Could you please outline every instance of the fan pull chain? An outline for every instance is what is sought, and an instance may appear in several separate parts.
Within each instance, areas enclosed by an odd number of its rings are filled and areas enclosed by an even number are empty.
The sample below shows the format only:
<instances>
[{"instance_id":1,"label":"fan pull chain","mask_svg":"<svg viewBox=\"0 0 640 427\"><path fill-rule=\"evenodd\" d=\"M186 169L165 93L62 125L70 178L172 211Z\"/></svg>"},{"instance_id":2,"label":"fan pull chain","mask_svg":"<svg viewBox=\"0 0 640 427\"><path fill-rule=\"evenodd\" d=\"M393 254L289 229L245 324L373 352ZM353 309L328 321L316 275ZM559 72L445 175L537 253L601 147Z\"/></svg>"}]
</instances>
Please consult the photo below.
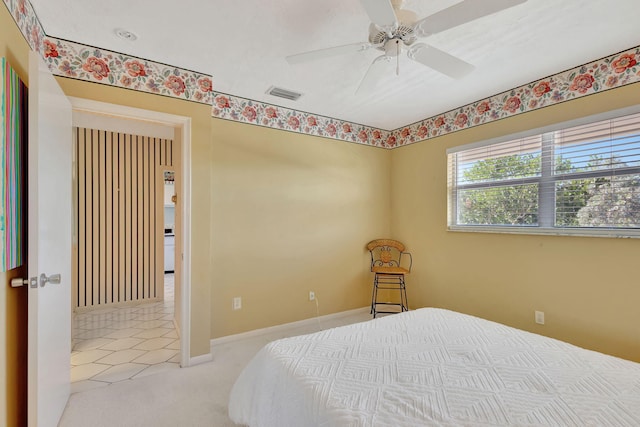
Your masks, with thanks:
<instances>
[{"instance_id":1,"label":"fan pull chain","mask_svg":"<svg viewBox=\"0 0 640 427\"><path fill-rule=\"evenodd\" d=\"M399 67L400 49L399 40L396 40L397 51L396 60L397 58L396 75L399 76Z\"/></svg>"}]
</instances>

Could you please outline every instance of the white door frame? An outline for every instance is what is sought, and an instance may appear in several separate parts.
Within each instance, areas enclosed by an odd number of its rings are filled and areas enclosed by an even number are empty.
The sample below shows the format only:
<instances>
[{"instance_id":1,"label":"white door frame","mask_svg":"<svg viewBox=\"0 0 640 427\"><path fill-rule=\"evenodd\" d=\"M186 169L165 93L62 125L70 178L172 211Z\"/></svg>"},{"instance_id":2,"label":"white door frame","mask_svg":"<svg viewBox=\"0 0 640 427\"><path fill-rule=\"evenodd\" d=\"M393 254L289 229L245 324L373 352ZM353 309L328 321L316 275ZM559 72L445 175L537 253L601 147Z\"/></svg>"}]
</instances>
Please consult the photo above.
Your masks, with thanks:
<instances>
[{"instance_id":1,"label":"white door frame","mask_svg":"<svg viewBox=\"0 0 640 427\"><path fill-rule=\"evenodd\" d=\"M74 97L68 97L74 111L114 116L121 118L148 121L180 129L181 133L182 181L181 203L182 211L182 226L181 231L183 264L181 282L181 310L180 353L181 367L187 367L193 364L190 354L191 286L190 278L191 274L191 259L190 255L191 231L191 118L182 116L97 101Z\"/></svg>"}]
</instances>

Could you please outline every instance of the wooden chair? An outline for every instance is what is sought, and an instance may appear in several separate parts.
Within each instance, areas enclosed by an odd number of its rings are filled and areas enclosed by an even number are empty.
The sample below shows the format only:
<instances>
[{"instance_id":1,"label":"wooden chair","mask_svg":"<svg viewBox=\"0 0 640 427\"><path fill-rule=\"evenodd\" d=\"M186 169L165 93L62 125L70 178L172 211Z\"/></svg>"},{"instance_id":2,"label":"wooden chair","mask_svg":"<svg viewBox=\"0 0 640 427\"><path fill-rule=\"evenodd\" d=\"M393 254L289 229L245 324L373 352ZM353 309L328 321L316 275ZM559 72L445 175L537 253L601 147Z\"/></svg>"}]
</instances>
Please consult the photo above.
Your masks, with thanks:
<instances>
[{"instance_id":1,"label":"wooden chair","mask_svg":"<svg viewBox=\"0 0 640 427\"><path fill-rule=\"evenodd\" d=\"M377 239L370 242L366 246L371 255L371 270L374 274L374 278L371 305L371 313L375 319L377 313L395 313L408 311L408 304L405 283L405 276L411 271L412 261L411 253L405 252L405 245L398 241L389 239ZM399 294L399 301L383 302L378 302L378 290L397 291ZM378 305L391 306L395 306L399 308L394 311L384 310L378 310ZM408 260L408 268L402 265L403 257Z\"/></svg>"}]
</instances>

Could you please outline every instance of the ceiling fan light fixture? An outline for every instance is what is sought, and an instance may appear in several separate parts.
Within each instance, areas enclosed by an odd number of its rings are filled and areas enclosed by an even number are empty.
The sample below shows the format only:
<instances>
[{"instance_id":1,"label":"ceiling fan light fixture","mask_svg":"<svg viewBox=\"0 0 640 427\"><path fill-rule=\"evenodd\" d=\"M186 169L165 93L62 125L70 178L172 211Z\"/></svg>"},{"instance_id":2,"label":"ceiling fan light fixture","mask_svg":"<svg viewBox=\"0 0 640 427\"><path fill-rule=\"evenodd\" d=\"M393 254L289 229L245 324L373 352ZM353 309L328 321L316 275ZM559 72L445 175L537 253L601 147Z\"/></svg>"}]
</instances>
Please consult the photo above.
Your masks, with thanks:
<instances>
[{"instance_id":1,"label":"ceiling fan light fixture","mask_svg":"<svg viewBox=\"0 0 640 427\"><path fill-rule=\"evenodd\" d=\"M397 38L395 38L387 41L384 45L385 56L394 57L399 56L406 46L402 40Z\"/></svg>"}]
</instances>

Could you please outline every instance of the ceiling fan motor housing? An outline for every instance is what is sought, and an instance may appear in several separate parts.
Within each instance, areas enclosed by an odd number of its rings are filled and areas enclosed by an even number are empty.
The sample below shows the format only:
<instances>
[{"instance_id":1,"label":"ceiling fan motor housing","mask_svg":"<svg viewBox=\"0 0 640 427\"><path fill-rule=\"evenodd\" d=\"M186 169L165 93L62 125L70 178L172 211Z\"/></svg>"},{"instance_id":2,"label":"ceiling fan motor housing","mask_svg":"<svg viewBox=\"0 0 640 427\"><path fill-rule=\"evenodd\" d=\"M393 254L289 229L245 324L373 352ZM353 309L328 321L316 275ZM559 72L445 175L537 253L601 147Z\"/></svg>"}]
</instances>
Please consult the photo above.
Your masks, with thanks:
<instances>
[{"instance_id":1,"label":"ceiling fan motor housing","mask_svg":"<svg viewBox=\"0 0 640 427\"><path fill-rule=\"evenodd\" d=\"M417 16L415 12L404 10L396 10L396 15L398 20L397 25L390 33L383 30L376 25L372 23L369 29L369 42L374 45L383 45L379 49L385 51L384 45L391 39L399 39L407 46L413 44L418 38L415 30L414 25L417 20Z\"/></svg>"}]
</instances>

